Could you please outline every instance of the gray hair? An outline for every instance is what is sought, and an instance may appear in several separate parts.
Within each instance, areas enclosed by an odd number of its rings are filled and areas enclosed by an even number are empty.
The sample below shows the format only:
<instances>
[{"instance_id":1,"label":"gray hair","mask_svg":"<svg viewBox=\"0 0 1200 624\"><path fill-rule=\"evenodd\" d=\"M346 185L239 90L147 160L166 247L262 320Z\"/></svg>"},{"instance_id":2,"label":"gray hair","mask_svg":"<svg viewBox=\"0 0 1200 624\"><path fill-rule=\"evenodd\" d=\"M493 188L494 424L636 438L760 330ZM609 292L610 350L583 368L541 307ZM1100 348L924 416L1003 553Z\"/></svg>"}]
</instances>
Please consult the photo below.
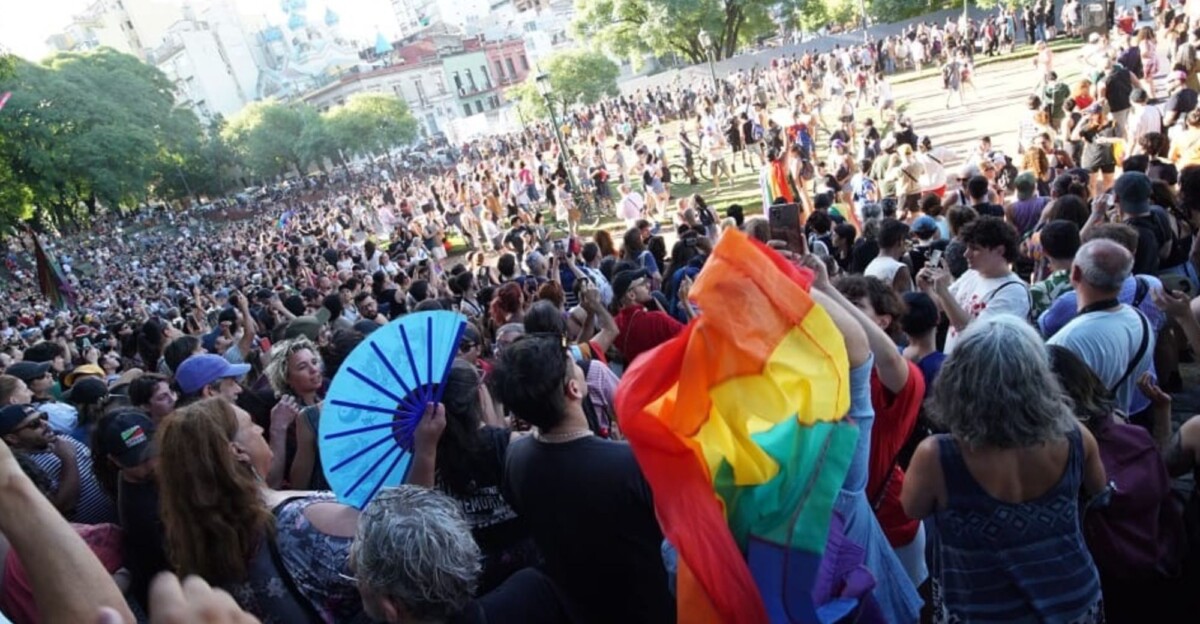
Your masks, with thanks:
<instances>
[{"instance_id":1,"label":"gray hair","mask_svg":"<svg viewBox=\"0 0 1200 624\"><path fill-rule=\"evenodd\" d=\"M1012 315L1001 314L975 320L967 328L937 376L929 406L932 419L967 445L1000 448L1022 448L1061 438L1077 426L1072 404L1050 368L1047 354L1040 337L1024 320Z\"/></svg>"},{"instance_id":2,"label":"gray hair","mask_svg":"<svg viewBox=\"0 0 1200 624\"><path fill-rule=\"evenodd\" d=\"M1107 239L1094 239L1083 244L1078 250L1074 258L1074 265L1079 268L1083 282L1096 289L1105 292L1119 292L1126 279L1131 275L1135 259L1126 248L1114 241Z\"/></svg>"},{"instance_id":3,"label":"gray hair","mask_svg":"<svg viewBox=\"0 0 1200 624\"><path fill-rule=\"evenodd\" d=\"M382 489L362 511L350 556L358 582L399 603L409 612L415 622L441 622L461 612L472 598L481 569L480 552L456 503L443 493L414 485Z\"/></svg>"}]
</instances>

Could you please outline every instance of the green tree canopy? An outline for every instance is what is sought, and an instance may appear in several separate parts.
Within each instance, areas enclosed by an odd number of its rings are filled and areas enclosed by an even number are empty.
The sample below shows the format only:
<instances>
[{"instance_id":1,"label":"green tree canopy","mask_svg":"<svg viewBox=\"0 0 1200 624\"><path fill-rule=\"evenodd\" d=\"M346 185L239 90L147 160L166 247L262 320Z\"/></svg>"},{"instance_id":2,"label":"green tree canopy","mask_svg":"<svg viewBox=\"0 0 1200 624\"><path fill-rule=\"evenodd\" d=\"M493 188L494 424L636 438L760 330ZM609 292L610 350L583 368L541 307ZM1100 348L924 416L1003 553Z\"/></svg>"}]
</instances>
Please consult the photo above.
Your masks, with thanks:
<instances>
[{"instance_id":1,"label":"green tree canopy","mask_svg":"<svg viewBox=\"0 0 1200 624\"><path fill-rule=\"evenodd\" d=\"M572 24L572 32L577 39L591 42L640 66L643 54L663 55L676 54L693 62L703 62L707 57L699 36L701 30L707 31L712 39L715 57L721 59L733 55L740 46L776 32L777 28L772 11L780 11L782 15L791 15L807 2L797 0L576 0L576 16Z\"/></svg>"},{"instance_id":2,"label":"green tree canopy","mask_svg":"<svg viewBox=\"0 0 1200 624\"><path fill-rule=\"evenodd\" d=\"M289 105L273 100L266 100L252 103L233 116L222 131L222 136L253 174L265 179L278 177L293 169L303 171L309 161L301 147L301 138L304 134L306 121L302 105ZM313 132L310 128L309 133L311 141Z\"/></svg>"},{"instance_id":3,"label":"green tree canopy","mask_svg":"<svg viewBox=\"0 0 1200 624\"><path fill-rule=\"evenodd\" d=\"M418 136L418 123L412 115L406 102L395 96L376 93L362 93L351 96L345 104L332 109L325 114L327 125L337 147L351 155L376 155L384 153L398 146L410 143Z\"/></svg>"},{"instance_id":4,"label":"green tree canopy","mask_svg":"<svg viewBox=\"0 0 1200 624\"><path fill-rule=\"evenodd\" d=\"M619 66L601 52L586 50L571 50L557 53L545 61L545 69L550 88L550 96L559 110L577 104L592 104L620 94L617 84ZM541 94L536 83L536 76L531 75L525 82L511 87L506 93L506 97L515 102L521 117L529 121L549 119L545 98Z\"/></svg>"},{"instance_id":5,"label":"green tree canopy","mask_svg":"<svg viewBox=\"0 0 1200 624\"><path fill-rule=\"evenodd\" d=\"M135 58L106 48L91 52L58 54L39 64L10 59L8 75L0 78L0 92L13 91L9 103L0 114L0 174L9 180L3 202L10 215L33 211L35 218L48 220L61 229L75 225L102 205L115 211L147 200L152 189L162 180L163 163L175 157L188 138L180 134L200 132L194 113L175 107L171 84L161 72Z\"/></svg>"}]
</instances>

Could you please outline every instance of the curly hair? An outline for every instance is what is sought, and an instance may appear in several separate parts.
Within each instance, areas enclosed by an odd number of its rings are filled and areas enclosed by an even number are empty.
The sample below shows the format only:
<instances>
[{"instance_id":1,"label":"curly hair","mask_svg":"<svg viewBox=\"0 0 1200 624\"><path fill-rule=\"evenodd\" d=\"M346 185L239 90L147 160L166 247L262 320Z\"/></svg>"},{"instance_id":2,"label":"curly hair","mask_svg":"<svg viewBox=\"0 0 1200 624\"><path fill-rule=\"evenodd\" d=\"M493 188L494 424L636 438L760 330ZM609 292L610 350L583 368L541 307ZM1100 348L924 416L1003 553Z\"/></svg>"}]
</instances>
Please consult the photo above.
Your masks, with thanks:
<instances>
[{"instance_id":1,"label":"curly hair","mask_svg":"<svg viewBox=\"0 0 1200 624\"><path fill-rule=\"evenodd\" d=\"M246 578L249 562L260 543L274 528L274 517L260 498L258 483L252 470L238 461L231 447L238 434L237 417L234 406L222 397L200 400L165 417L155 438L162 458L157 471L167 555L177 573L184 575L195 574L215 585L242 581Z\"/></svg>"},{"instance_id":2,"label":"curly hair","mask_svg":"<svg viewBox=\"0 0 1200 624\"><path fill-rule=\"evenodd\" d=\"M982 248L989 249L1000 246L1004 248L1003 256L1006 261L1011 263L1017 259L1019 239L1016 229L1001 218L989 216L982 216L964 226L959 234L962 242L968 245L976 245Z\"/></svg>"},{"instance_id":3,"label":"curly hair","mask_svg":"<svg viewBox=\"0 0 1200 624\"><path fill-rule=\"evenodd\" d=\"M288 382L289 372L289 360L291 355L306 349L310 350L320 361L321 355L316 345L305 336L301 335L289 340L278 343L270 350L270 361L264 372L271 387L277 395L281 396L292 391Z\"/></svg>"},{"instance_id":4,"label":"curly hair","mask_svg":"<svg viewBox=\"0 0 1200 624\"><path fill-rule=\"evenodd\" d=\"M479 550L457 504L445 494L418 486L404 485L383 490L362 511L350 556L360 584L394 600L417 622L443 621L462 611L474 593L481 568Z\"/></svg>"},{"instance_id":5,"label":"curly hair","mask_svg":"<svg viewBox=\"0 0 1200 624\"><path fill-rule=\"evenodd\" d=\"M895 338L899 332L899 321L905 315L907 307L900 295L887 284L875 277L859 275L848 275L839 277L834 282L835 288L849 301L856 304L864 298L867 298L876 315L889 315L893 321L884 330Z\"/></svg>"},{"instance_id":6,"label":"curly hair","mask_svg":"<svg viewBox=\"0 0 1200 624\"><path fill-rule=\"evenodd\" d=\"M1047 354L1040 337L1025 321L1013 315L997 315L976 320L969 325L938 374L929 406L932 422L949 431L962 443L975 447L988 447L1004 449L1028 447L1061 438L1076 427L1072 403L1051 371Z\"/></svg>"}]
</instances>

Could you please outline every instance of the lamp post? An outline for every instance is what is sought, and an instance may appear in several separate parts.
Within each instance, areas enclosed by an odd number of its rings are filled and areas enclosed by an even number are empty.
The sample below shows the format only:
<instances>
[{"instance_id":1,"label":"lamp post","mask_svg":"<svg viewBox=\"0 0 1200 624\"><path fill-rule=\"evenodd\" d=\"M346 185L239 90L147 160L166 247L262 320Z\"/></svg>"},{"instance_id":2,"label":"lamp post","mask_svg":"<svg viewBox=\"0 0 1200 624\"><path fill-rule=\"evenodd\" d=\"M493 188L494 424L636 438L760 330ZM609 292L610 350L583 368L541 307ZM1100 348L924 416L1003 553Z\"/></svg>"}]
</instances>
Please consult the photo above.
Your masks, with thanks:
<instances>
[{"instance_id":1,"label":"lamp post","mask_svg":"<svg viewBox=\"0 0 1200 624\"><path fill-rule=\"evenodd\" d=\"M719 99L721 95L715 70L713 43L711 37L707 31L702 29L698 34L698 40L705 52L709 65L714 91Z\"/></svg>"},{"instance_id":2,"label":"lamp post","mask_svg":"<svg viewBox=\"0 0 1200 624\"><path fill-rule=\"evenodd\" d=\"M576 200L576 204L587 214L587 205L572 167L567 159L567 148L566 143L562 135L554 105L549 77L546 73L542 72L536 76L535 83L540 94L543 98L549 112L554 133L559 149L559 158L560 162L567 173L572 193Z\"/></svg>"}]
</instances>

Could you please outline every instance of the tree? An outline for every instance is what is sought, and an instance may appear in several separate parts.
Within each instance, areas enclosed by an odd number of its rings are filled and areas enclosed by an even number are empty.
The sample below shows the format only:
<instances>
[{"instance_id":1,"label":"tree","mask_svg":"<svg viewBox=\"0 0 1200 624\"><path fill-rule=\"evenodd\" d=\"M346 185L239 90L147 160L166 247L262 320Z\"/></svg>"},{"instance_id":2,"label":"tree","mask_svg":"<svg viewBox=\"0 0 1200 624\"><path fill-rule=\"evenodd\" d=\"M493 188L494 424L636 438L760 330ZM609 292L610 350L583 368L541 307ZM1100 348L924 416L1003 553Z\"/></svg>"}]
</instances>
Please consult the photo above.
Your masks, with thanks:
<instances>
[{"instance_id":1,"label":"tree","mask_svg":"<svg viewBox=\"0 0 1200 624\"><path fill-rule=\"evenodd\" d=\"M102 207L118 211L146 200L156 181L161 177L162 164L187 141L178 134L199 131L193 113L175 108L171 84L161 72L135 58L105 48L93 52L58 54L37 65L18 59L9 61L8 77L0 78L0 90L14 93L0 116L0 166L7 181L6 201L19 201L20 210L41 223L51 223L61 230L76 226Z\"/></svg>"},{"instance_id":2,"label":"tree","mask_svg":"<svg viewBox=\"0 0 1200 624\"><path fill-rule=\"evenodd\" d=\"M663 55L677 54L695 63L706 61L707 52L700 42L699 31L704 30L712 37L715 58L722 59L734 55L739 47L776 32L772 11L777 10L788 16L807 2L796 0L576 0L577 13L572 25L572 32L576 39L590 41L618 56L627 58L636 66L640 66L644 54Z\"/></svg>"},{"instance_id":3,"label":"tree","mask_svg":"<svg viewBox=\"0 0 1200 624\"><path fill-rule=\"evenodd\" d=\"M534 76L530 75L526 81L512 86L505 93L505 97L514 102L519 116L526 123L549 119L549 115L545 100L538 90Z\"/></svg>"},{"instance_id":4,"label":"tree","mask_svg":"<svg viewBox=\"0 0 1200 624\"><path fill-rule=\"evenodd\" d=\"M411 143L418 136L418 123L412 115L406 102L398 97L376 93L362 93L351 96L344 105L339 106L326 113L326 120L339 148L352 155L381 155L400 145Z\"/></svg>"},{"instance_id":5,"label":"tree","mask_svg":"<svg viewBox=\"0 0 1200 624\"><path fill-rule=\"evenodd\" d=\"M605 55L595 51L575 50L553 54L544 64L550 87L550 96L559 111L576 104L593 104L607 97L619 95L617 84L619 66ZM550 119L545 98L541 94L536 83L536 76L531 75L525 82L513 86L506 91L506 97L515 103L520 117L528 122Z\"/></svg>"},{"instance_id":6,"label":"tree","mask_svg":"<svg viewBox=\"0 0 1200 624\"><path fill-rule=\"evenodd\" d=\"M252 103L244 108L231 118L222 132L223 139L227 141L252 173L263 179L273 179L293 169L303 172L310 161L311 154L305 154L301 147L301 138L305 130L306 120L302 109L305 105L287 105L274 100L265 100ZM310 128L309 133L311 139L313 132Z\"/></svg>"},{"instance_id":7,"label":"tree","mask_svg":"<svg viewBox=\"0 0 1200 624\"><path fill-rule=\"evenodd\" d=\"M593 104L605 98L619 95L617 84L619 66L602 53L586 50L570 50L555 54L546 61L546 71L554 98L565 105L580 104Z\"/></svg>"}]
</instances>

